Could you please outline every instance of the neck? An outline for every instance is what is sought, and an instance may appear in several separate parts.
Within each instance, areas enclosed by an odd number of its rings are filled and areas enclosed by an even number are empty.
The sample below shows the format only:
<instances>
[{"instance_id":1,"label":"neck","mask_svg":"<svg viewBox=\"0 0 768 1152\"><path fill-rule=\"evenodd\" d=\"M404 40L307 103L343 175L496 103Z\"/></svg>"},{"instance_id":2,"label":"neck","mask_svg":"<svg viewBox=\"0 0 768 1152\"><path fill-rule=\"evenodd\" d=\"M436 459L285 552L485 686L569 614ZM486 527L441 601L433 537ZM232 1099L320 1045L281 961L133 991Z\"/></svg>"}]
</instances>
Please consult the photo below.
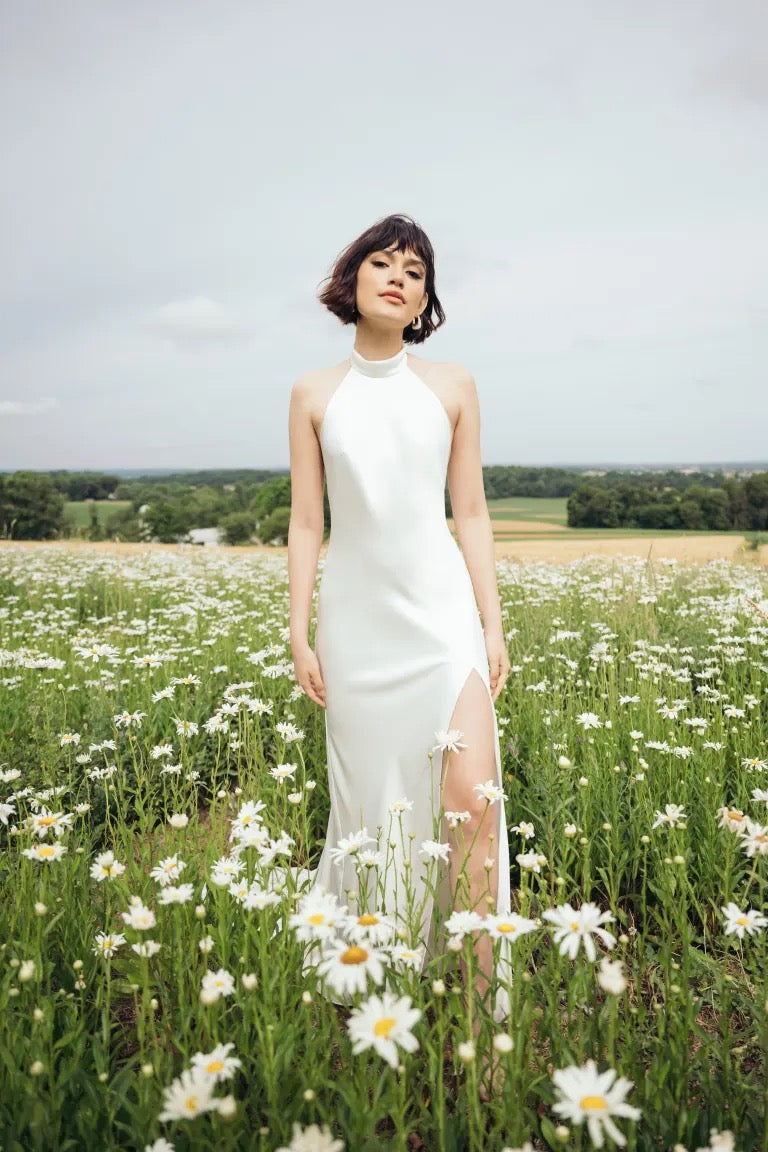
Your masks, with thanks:
<instances>
[{"instance_id":1,"label":"neck","mask_svg":"<svg viewBox=\"0 0 768 1152\"><path fill-rule=\"evenodd\" d=\"M371 329L361 317L356 327L356 333L353 348L362 356L370 360L386 359L392 357L402 350L404 343L401 331L392 331L377 329Z\"/></svg>"}]
</instances>

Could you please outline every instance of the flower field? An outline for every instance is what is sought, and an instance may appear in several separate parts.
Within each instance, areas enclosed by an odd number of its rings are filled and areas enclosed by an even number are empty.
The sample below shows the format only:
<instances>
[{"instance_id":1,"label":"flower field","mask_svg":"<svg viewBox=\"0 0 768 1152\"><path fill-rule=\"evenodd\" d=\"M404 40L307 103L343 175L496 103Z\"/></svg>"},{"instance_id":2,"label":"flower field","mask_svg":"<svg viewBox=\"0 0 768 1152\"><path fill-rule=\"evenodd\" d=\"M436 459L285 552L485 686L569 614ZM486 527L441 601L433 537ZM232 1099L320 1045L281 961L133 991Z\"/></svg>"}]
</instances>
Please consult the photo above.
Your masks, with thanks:
<instances>
[{"instance_id":1,"label":"flower field","mask_svg":"<svg viewBox=\"0 0 768 1152\"><path fill-rule=\"evenodd\" d=\"M419 907L400 920L377 900L393 842L408 842L408 796L391 808L388 828L349 829L335 857L354 856L360 888L345 903L311 886L328 816L323 711L306 698L293 679L289 639L287 570L284 556L145 552L123 557L0 547L0 1146L4 1152L130 1149L280 1152L465 1152L622 1147L663 1152L768 1149L768 575L764 568L716 560L703 566L596 558L566 565L498 563L499 584L512 669L497 705L512 866L513 912L460 906L437 929L438 948L419 938ZM411 863L434 893L464 814L449 813L432 840L410 845ZM479 936L491 937L496 965L488 1001L465 990L461 965L473 976ZM436 744L461 762L460 733L435 733ZM497 992L511 1005L504 1019L491 1009ZM489 783L482 795L489 809L501 799Z\"/></svg>"}]
</instances>

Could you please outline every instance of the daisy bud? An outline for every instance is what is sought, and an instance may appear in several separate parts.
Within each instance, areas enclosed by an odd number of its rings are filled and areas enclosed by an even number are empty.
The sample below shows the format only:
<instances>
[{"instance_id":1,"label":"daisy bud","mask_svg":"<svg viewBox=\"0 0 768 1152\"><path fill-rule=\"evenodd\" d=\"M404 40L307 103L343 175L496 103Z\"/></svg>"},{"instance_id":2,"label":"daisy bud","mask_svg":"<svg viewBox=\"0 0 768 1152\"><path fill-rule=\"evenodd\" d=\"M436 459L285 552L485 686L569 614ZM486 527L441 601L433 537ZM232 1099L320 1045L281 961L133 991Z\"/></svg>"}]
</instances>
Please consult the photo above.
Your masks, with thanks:
<instances>
[{"instance_id":1,"label":"daisy bud","mask_svg":"<svg viewBox=\"0 0 768 1152\"><path fill-rule=\"evenodd\" d=\"M622 945L626 945L629 941L629 936L625 933L623 933L618 936L618 940Z\"/></svg>"},{"instance_id":2,"label":"daisy bud","mask_svg":"<svg viewBox=\"0 0 768 1152\"><path fill-rule=\"evenodd\" d=\"M579 839L579 844L581 845L585 845L589 843L589 839L585 836L581 836Z\"/></svg>"},{"instance_id":3,"label":"daisy bud","mask_svg":"<svg viewBox=\"0 0 768 1152\"><path fill-rule=\"evenodd\" d=\"M157 1011L159 1004L157 998L153 997L150 1001L150 1006L153 1011Z\"/></svg>"},{"instance_id":4,"label":"daisy bud","mask_svg":"<svg viewBox=\"0 0 768 1152\"><path fill-rule=\"evenodd\" d=\"M30 1069L30 1075L36 1077L41 1075L44 1071L44 1066L42 1062L37 1060L31 1064Z\"/></svg>"},{"instance_id":5,"label":"daisy bud","mask_svg":"<svg viewBox=\"0 0 768 1152\"><path fill-rule=\"evenodd\" d=\"M200 992L200 1000L205 1005L210 1005L216 1002L219 998L219 992L215 989L207 989L203 988Z\"/></svg>"},{"instance_id":6,"label":"daisy bud","mask_svg":"<svg viewBox=\"0 0 768 1152\"><path fill-rule=\"evenodd\" d=\"M218 799L222 799L226 798L227 794L226 790L222 789L221 789L217 791L217 797Z\"/></svg>"},{"instance_id":7,"label":"daisy bud","mask_svg":"<svg viewBox=\"0 0 768 1152\"><path fill-rule=\"evenodd\" d=\"M44 1014L43 1010L37 1007L33 1011L33 1017L36 1022L41 1022L44 1018Z\"/></svg>"},{"instance_id":8,"label":"daisy bud","mask_svg":"<svg viewBox=\"0 0 768 1152\"><path fill-rule=\"evenodd\" d=\"M558 1125L554 1131L556 1138L563 1141L568 1140L570 1136L570 1131L568 1127L564 1125Z\"/></svg>"},{"instance_id":9,"label":"daisy bud","mask_svg":"<svg viewBox=\"0 0 768 1152\"><path fill-rule=\"evenodd\" d=\"M441 979L435 979L432 984L432 990L434 995L440 997L444 996L446 989L444 981Z\"/></svg>"},{"instance_id":10,"label":"daisy bud","mask_svg":"<svg viewBox=\"0 0 768 1152\"><path fill-rule=\"evenodd\" d=\"M150 1063L145 1063L141 1065L141 1075L145 1078L151 1078L154 1073L153 1065Z\"/></svg>"},{"instance_id":11,"label":"daisy bud","mask_svg":"<svg viewBox=\"0 0 768 1152\"><path fill-rule=\"evenodd\" d=\"M457 1053L461 1061L466 1064L471 1063L475 1057L475 1045L470 1041L463 1042L460 1042L457 1048Z\"/></svg>"},{"instance_id":12,"label":"daisy bud","mask_svg":"<svg viewBox=\"0 0 768 1152\"><path fill-rule=\"evenodd\" d=\"M679 854L673 857L673 863L677 865L681 865L685 864L685 857Z\"/></svg>"},{"instance_id":13,"label":"daisy bud","mask_svg":"<svg viewBox=\"0 0 768 1152\"><path fill-rule=\"evenodd\" d=\"M315 1091L312 1089L306 1089L303 1094L303 1099L307 1102L312 1102L315 1098Z\"/></svg>"},{"instance_id":14,"label":"daisy bud","mask_svg":"<svg viewBox=\"0 0 768 1152\"><path fill-rule=\"evenodd\" d=\"M40 917L44 916L47 912L47 906L43 902L35 902L34 907L35 914Z\"/></svg>"},{"instance_id":15,"label":"daisy bud","mask_svg":"<svg viewBox=\"0 0 768 1152\"><path fill-rule=\"evenodd\" d=\"M78 959L73 962L73 970L78 971L82 969L83 965L83 960Z\"/></svg>"},{"instance_id":16,"label":"daisy bud","mask_svg":"<svg viewBox=\"0 0 768 1152\"><path fill-rule=\"evenodd\" d=\"M462 939L456 935L449 938L446 944L447 949L452 952L455 953L461 952L463 947Z\"/></svg>"},{"instance_id":17,"label":"daisy bud","mask_svg":"<svg viewBox=\"0 0 768 1152\"><path fill-rule=\"evenodd\" d=\"M567 768L572 766L572 762L565 755L561 755L558 759L558 766L562 768Z\"/></svg>"},{"instance_id":18,"label":"daisy bud","mask_svg":"<svg viewBox=\"0 0 768 1152\"><path fill-rule=\"evenodd\" d=\"M612 826L610 822L607 821L602 824L602 830L608 831L611 830Z\"/></svg>"},{"instance_id":19,"label":"daisy bud","mask_svg":"<svg viewBox=\"0 0 768 1152\"><path fill-rule=\"evenodd\" d=\"M505 1033L499 1033L493 1037L493 1046L496 1051L501 1054L506 1054L512 1051L514 1044L512 1037Z\"/></svg>"},{"instance_id":20,"label":"daisy bud","mask_svg":"<svg viewBox=\"0 0 768 1152\"><path fill-rule=\"evenodd\" d=\"M647 834L643 834L640 838L640 842L644 844L646 844L650 843L650 838Z\"/></svg>"},{"instance_id":21,"label":"daisy bud","mask_svg":"<svg viewBox=\"0 0 768 1152\"><path fill-rule=\"evenodd\" d=\"M200 920L205 919L206 915L206 910L204 904L200 904L195 907L195 916Z\"/></svg>"},{"instance_id":22,"label":"daisy bud","mask_svg":"<svg viewBox=\"0 0 768 1152\"><path fill-rule=\"evenodd\" d=\"M218 1100L217 1105L217 1110L220 1116L225 1118L229 1118L235 1115L237 1108L235 1097L231 1094Z\"/></svg>"},{"instance_id":23,"label":"daisy bud","mask_svg":"<svg viewBox=\"0 0 768 1152\"><path fill-rule=\"evenodd\" d=\"M173 813L169 819L169 823L173 828L182 829L188 825L189 821L188 815L181 813Z\"/></svg>"},{"instance_id":24,"label":"daisy bud","mask_svg":"<svg viewBox=\"0 0 768 1152\"><path fill-rule=\"evenodd\" d=\"M306 1005L312 1004L313 998L311 992L308 990L304 990L302 993L302 1002Z\"/></svg>"},{"instance_id":25,"label":"daisy bud","mask_svg":"<svg viewBox=\"0 0 768 1152\"><path fill-rule=\"evenodd\" d=\"M108 1072L102 1072L98 1074L98 1080L103 1083L107 1082L109 1078Z\"/></svg>"},{"instance_id":26,"label":"daisy bud","mask_svg":"<svg viewBox=\"0 0 768 1152\"><path fill-rule=\"evenodd\" d=\"M257 985L257 977L255 973L245 973L240 977L244 988L249 991L254 989Z\"/></svg>"},{"instance_id":27,"label":"daisy bud","mask_svg":"<svg viewBox=\"0 0 768 1152\"><path fill-rule=\"evenodd\" d=\"M581 775L578 782L580 787L586 787L589 782L587 777Z\"/></svg>"},{"instance_id":28,"label":"daisy bud","mask_svg":"<svg viewBox=\"0 0 768 1152\"><path fill-rule=\"evenodd\" d=\"M307 780L305 783L305 788L310 791L316 788L316 780Z\"/></svg>"},{"instance_id":29,"label":"daisy bud","mask_svg":"<svg viewBox=\"0 0 768 1152\"><path fill-rule=\"evenodd\" d=\"M204 937L199 941L198 946L201 953L206 954L210 953L212 951L214 944L213 938L209 935Z\"/></svg>"}]
</instances>

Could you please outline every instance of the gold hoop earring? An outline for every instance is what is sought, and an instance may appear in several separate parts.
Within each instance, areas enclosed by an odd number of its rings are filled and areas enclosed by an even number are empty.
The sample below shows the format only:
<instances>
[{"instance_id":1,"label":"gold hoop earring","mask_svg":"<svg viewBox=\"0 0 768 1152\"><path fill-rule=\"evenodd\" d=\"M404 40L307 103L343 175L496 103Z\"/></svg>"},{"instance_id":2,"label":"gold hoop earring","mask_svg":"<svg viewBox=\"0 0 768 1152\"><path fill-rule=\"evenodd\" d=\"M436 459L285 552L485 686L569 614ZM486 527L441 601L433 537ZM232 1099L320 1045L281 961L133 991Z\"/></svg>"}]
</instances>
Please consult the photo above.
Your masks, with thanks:
<instances>
[{"instance_id":1,"label":"gold hoop earring","mask_svg":"<svg viewBox=\"0 0 768 1152\"><path fill-rule=\"evenodd\" d=\"M421 327L421 314L417 314L417 315L412 322L411 327L412 325L413 330L419 330Z\"/></svg>"}]
</instances>

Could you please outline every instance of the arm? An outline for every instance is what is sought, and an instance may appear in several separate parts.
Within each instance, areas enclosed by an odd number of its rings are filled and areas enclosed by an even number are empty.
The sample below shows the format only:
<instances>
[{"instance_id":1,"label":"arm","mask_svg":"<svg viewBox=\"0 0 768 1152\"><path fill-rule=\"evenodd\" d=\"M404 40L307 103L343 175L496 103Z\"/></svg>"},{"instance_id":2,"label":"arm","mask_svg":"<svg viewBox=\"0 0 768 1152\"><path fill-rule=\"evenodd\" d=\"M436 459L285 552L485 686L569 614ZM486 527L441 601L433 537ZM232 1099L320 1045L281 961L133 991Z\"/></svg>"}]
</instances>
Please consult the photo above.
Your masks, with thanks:
<instances>
[{"instance_id":1,"label":"arm","mask_svg":"<svg viewBox=\"0 0 768 1152\"><path fill-rule=\"evenodd\" d=\"M467 566L482 619L488 654L491 686L494 701L500 692L509 669L509 661L504 637L497 581L493 533L484 490L481 459L479 402L474 378L462 369L460 410L454 433L451 455L448 467L448 483L454 522L461 549Z\"/></svg>"},{"instance_id":2,"label":"arm","mask_svg":"<svg viewBox=\"0 0 768 1152\"><path fill-rule=\"evenodd\" d=\"M324 688L316 658L309 645L308 638L312 599L318 559L324 528L323 501L323 485L324 471L321 451L311 418L311 387L307 375L296 380L291 389L289 412L289 438L291 489L291 512L287 540L290 614L290 637L297 680L308 695L318 703L324 705Z\"/></svg>"}]
</instances>

